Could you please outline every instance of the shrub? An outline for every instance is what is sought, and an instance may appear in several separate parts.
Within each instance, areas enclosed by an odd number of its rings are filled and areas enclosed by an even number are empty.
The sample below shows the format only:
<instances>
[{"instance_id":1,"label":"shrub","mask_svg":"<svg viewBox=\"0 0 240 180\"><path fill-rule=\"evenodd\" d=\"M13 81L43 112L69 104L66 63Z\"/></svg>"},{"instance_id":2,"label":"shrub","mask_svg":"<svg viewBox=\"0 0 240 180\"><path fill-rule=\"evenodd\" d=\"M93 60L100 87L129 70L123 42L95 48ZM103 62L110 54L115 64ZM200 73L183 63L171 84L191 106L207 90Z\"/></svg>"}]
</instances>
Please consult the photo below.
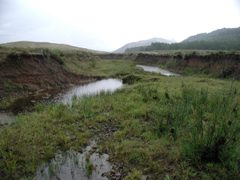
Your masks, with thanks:
<instances>
[{"instance_id":1,"label":"shrub","mask_svg":"<svg viewBox=\"0 0 240 180\"><path fill-rule=\"evenodd\" d=\"M141 79L140 77L133 74L129 74L131 75L128 75L124 77L123 78L122 80L124 84L133 84Z\"/></svg>"}]
</instances>

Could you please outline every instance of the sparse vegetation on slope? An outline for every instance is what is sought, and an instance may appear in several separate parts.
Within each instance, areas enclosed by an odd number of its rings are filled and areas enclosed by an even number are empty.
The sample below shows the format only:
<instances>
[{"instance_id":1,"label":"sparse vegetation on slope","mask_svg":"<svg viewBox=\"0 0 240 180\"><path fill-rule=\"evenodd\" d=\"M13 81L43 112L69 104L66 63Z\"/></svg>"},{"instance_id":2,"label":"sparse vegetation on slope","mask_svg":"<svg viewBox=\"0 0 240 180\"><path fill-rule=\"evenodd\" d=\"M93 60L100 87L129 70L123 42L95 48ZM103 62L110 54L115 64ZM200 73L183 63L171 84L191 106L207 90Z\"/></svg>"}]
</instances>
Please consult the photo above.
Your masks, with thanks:
<instances>
[{"instance_id":1,"label":"sparse vegetation on slope","mask_svg":"<svg viewBox=\"0 0 240 180\"><path fill-rule=\"evenodd\" d=\"M53 50L70 51L81 51L90 52L94 52L96 53L100 51L89 50L91 49L82 48L74 46L63 44L51 43L45 42L41 42L23 41L18 41L16 42L12 42L8 43L0 44L2 47L19 49L23 49L27 50L32 49L49 49Z\"/></svg>"}]
</instances>

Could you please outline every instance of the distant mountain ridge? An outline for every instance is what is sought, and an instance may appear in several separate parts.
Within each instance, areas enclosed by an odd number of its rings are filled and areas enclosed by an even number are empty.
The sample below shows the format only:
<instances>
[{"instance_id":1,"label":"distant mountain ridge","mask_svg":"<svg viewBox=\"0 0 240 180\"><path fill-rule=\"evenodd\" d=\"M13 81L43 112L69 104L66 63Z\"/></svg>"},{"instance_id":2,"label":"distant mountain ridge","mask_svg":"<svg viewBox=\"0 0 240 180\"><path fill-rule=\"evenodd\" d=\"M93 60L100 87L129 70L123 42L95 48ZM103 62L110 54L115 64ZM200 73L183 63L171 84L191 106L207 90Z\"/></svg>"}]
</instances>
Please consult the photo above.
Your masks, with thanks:
<instances>
[{"instance_id":1,"label":"distant mountain ridge","mask_svg":"<svg viewBox=\"0 0 240 180\"><path fill-rule=\"evenodd\" d=\"M135 42L133 42L129 43L114 51L114 53L124 53L127 49L132 48L144 46L149 46L153 43L165 43L169 44L174 42L173 41L161 38L150 38L152 39L143 40Z\"/></svg>"},{"instance_id":2,"label":"distant mountain ridge","mask_svg":"<svg viewBox=\"0 0 240 180\"><path fill-rule=\"evenodd\" d=\"M192 36L182 41L183 42L203 41L240 41L240 27L236 28L224 28L213 31L209 33L203 33Z\"/></svg>"},{"instance_id":3,"label":"distant mountain ridge","mask_svg":"<svg viewBox=\"0 0 240 180\"><path fill-rule=\"evenodd\" d=\"M17 42L12 42L0 44L0 46L12 48L46 48L50 49L67 50L77 50L91 52L101 52L99 51L93 50L85 48L77 47L78 46L73 46L65 44L52 43L48 42L42 42L24 41L15 41Z\"/></svg>"},{"instance_id":4,"label":"distant mountain ridge","mask_svg":"<svg viewBox=\"0 0 240 180\"><path fill-rule=\"evenodd\" d=\"M203 33L192 36L186 39L179 43L173 43L169 44L165 43L153 43L151 44L152 45L129 48L125 51L129 53L137 52L150 51L171 50L236 50L240 51L240 27L237 28L225 28L216 30L209 33Z\"/></svg>"}]
</instances>

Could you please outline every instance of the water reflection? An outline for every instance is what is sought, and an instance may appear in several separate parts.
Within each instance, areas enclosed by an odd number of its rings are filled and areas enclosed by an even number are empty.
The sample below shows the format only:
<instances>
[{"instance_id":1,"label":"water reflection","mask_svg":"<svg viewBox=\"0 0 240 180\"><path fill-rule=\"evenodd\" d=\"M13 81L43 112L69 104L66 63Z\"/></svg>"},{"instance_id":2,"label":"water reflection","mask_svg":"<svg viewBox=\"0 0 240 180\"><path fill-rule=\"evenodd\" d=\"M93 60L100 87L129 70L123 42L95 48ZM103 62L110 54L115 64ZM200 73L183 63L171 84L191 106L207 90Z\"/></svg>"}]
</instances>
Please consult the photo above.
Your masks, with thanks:
<instances>
[{"instance_id":1,"label":"water reflection","mask_svg":"<svg viewBox=\"0 0 240 180\"><path fill-rule=\"evenodd\" d=\"M38 169L35 178L37 180L56 180L60 179L65 180L109 180L105 175L109 173L112 169L112 165L108 161L110 155L104 154L100 154L96 152L91 152L96 150L96 142L92 141L89 146L84 149L82 153L74 151L70 151L63 153L56 154L54 159L52 159L50 163ZM89 165L93 166L90 171Z\"/></svg>"},{"instance_id":2,"label":"water reflection","mask_svg":"<svg viewBox=\"0 0 240 180\"><path fill-rule=\"evenodd\" d=\"M140 65L136 65L136 67L141 68L145 71L148 72L160 73L161 74L165 76L181 76L178 74L174 73L167 70L162 69L158 67L150 66Z\"/></svg>"},{"instance_id":3,"label":"water reflection","mask_svg":"<svg viewBox=\"0 0 240 180\"><path fill-rule=\"evenodd\" d=\"M60 99L60 103L61 102L65 104L71 104L72 100L73 97L76 96L78 98L85 96L95 95L99 94L103 92L107 93L108 92L112 93L123 86L122 81L118 79L104 79L106 80L102 80L91 83L84 85L77 86L71 89L65 93L64 94Z\"/></svg>"},{"instance_id":4,"label":"water reflection","mask_svg":"<svg viewBox=\"0 0 240 180\"><path fill-rule=\"evenodd\" d=\"M8 125L16 121L16 118L13 114L9 113L0 113L0 126L3 126Z\"/></svg>"}]
</instances>

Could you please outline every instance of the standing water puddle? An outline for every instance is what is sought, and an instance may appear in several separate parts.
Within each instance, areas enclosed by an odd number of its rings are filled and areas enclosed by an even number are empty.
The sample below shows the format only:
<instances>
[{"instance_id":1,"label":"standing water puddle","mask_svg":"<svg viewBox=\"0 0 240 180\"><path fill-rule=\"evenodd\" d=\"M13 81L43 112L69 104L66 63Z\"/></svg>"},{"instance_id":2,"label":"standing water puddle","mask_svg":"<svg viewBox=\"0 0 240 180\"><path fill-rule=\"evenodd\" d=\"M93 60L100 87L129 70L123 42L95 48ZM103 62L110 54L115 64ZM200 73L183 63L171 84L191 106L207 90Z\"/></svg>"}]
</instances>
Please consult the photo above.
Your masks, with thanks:
<instances>
[{"instance_id":1,"label":"standing water puddle","mask_svg":"<svg viewBox=\"0 0 240 180\"><path fill-rule=\"evenodd\" d=\"M84 149L82 153L77 152L73 151L69 151L61 154L57 154L53 160L48 164L40 168L37 172L35 178L37 180L109 180L105 175L109 173L112 169L111 164L107 161L109 157L107 154L100 154L96 152L96 145L95 141L92 141L89 146Z\"/></svg>"},{"instance_id":2,"label":"standing water puddle","mask_svg":"<svg viewBox=\"0 0 240 180\"><path fill-rule=\"evenodd\" d=\"M148 72L159 73L165 76L181 76L178 74L174 73L167 70L162 69L158 67L150 66L140 65L136 65L136 67L141 68L145 71Z\"/></svg>"},{"instance_id":3,"label":"standing water puddle","mask_svg":"<svg viewBox=\"0 0 240 180\"><path fill-rule=\"evenodd\" d=\"M16 121L16 119L14 115L10 113L0 113L0 127L3 126L9 125L10 124Z\"/></svg>"},{"instance_id":4,"label":"standing water puddle","mask_svg":"<svg viewBox=\"0 0 240 180\"><path fill-rule=\"evenodd\" d=\"M112 93L118 89L120 89L123 85L122 81L118 79L104 79L106 80L102 80L91 83L84 85L77 86L64 93L65 94L60 97L60 102L62 102L64 104L71 104L73 96L79 98L84 96L88 96L95 95L99 94L103 92L107 93L108 92Z\"/></svg>"}]
</instances>

